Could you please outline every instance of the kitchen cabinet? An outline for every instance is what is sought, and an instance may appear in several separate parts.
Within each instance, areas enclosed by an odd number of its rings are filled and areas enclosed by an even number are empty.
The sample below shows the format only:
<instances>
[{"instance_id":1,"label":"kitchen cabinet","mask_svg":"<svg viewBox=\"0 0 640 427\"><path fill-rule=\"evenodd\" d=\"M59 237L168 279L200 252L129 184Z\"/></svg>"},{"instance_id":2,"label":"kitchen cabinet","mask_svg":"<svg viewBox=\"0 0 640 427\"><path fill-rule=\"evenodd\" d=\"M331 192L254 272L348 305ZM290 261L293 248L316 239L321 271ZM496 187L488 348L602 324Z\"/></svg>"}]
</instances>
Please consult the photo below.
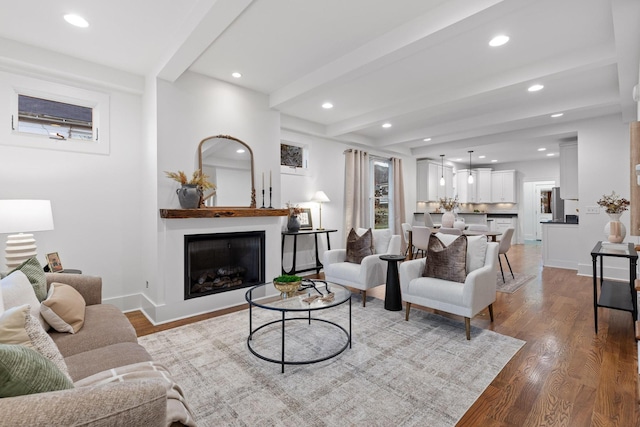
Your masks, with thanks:
<instances>
[{"instance_id":1,"label":"kitchen cabinet","mask_svg":"<svg viewBox=\"0 0 640 427\"><path fill-rule=\"evenodd\" d=\"M494 203L516 203L516 170L506 170L504 171L493 171L491 178L491 198Z\"/></svg>"},{"instance_id":2,"label":"kitchen cabinet","mask_svg":"<svg viewBox=\"0 0 640 427\"><path fill-rule=\"evenodd\" d=\"M476 168L477 173L476 196L476 203L490 203L493 201L492 196L492 170L489 168Z\"/></svg>"},{"instance_id":3,"label":"kitchen cabinet","mask_svg":"<svg viewBox=\"0 0 640 427\"><path fill-rule=\"evenodd\" d=\"M453 169L449 166L443 166L439 163L425 159L417 161L417 201L438 201L442 198L449 198L453 197ZM440 185L440 180L443 175L445 179L445 186Z\"/></svg>"},{"instance_id":4,"label":"kitchen cabinet","mask_svg":"<svg viewBox=\"0 0 640 427\"><path fill-rule=\"evenodd\" d=\"M456 178L456 187L457 191L458 199L460 203L476 203L477 197L477 192L478 172L475 170L471 170L471 174L474 179L472 184L468 183L469 169L462 169L457 171Z\"/></svg>"},{"instance_id":5,"label":"kitchen cabinet","mask_svg":"<svg viewBox=\"0 0 640 427\"><path fill-rule=\"evenodd\" d=\"M579 261L580 250L579 245L579 228L578 224L555 223L550 222L548 223L542 223L542 250L543 266L577 270Z\"/></svg>"},{"instance_id":6,"label":"kitchen cabinet","mask_svg":"<svg viewBox=\"0 0 640 427\"><path fill-rule=\"evenodd\" d=\"M559 144L560 154L560 197L564 199L578 200L578 147L577 142L568 142Z\"/></svg>"}]
</instances>

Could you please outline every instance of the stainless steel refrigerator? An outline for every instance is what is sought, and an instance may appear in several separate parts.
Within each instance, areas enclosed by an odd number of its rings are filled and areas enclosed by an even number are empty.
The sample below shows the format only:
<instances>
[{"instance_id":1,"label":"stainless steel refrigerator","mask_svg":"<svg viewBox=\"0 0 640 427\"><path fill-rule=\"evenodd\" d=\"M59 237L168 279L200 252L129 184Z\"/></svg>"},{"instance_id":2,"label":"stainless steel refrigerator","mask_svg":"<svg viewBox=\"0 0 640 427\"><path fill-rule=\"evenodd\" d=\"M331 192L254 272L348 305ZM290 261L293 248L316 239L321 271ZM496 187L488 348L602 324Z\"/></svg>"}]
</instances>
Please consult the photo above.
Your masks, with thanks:
<instances>
[{"instance_id":1,"label":"stainless steel refrigerator","mask_svg":"<svg viewBox=\"0 0 640 427\"><path fill-rule=\"evenodd\" d=\"M565 221L564 212L564 200L560 198L560 187L553 187L551 194L551 205L552 221Z\"/></svg>"}]
</instances>

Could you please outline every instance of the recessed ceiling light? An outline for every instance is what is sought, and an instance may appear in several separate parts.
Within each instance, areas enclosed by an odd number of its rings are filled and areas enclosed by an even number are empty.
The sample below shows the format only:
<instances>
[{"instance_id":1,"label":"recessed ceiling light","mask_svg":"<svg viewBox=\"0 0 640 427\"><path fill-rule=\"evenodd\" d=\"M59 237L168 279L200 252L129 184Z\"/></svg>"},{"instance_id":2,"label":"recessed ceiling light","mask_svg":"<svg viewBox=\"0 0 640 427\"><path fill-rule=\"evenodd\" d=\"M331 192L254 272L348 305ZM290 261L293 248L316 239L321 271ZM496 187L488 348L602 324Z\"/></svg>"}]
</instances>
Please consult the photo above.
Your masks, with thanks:
<instances>
[{"instance_id":1,"label":"recessed ceiling light","mask_svg":"<svg viewBox=\"0 0 640 427\"><path fill-rule=\"evenodd\" d=\"M388 128L392 127L392 124L390 123L385 123L381 126L384 128Z\"/></svg>"},{"instance_id":2,"label":"recessed ceiling light","mask_svg":"<svg viewBox=\"0 0 640 427\"><path fill-rule=\"evenodd\" d=\"M64 14L64 19L70 24L78 27L85 28L89 26L89 23L85 19L78 15L72 14L66 14L65 16Z\"/></svg>"},{"instance_id":3,"label":"recessed ceiling light","mask_svg":"<svg viewBox=\"0 0 640 427\"><path fill-rule=\"evenodd\" d=\"M491 160L492 163L495 163L499 160L496 159Z\"/></svg>"},{"instance_id":4,"label":"recessed ceiling light","mask_svg":"<svg viewBox=\"0 0 640 427\"><path fill-rule=\"evenodd\" d=\"M531 86L528 89L529 92L534 92L542 90L545 87L541 84L535 84Z\"/></svg>"},{"instance_id":5,"label":"recessed ceiling light","mask_svg":"<svg viewBox=\"0 0 640 427\"><path fill-rule=\"evenodd\" d=\"M423 140L424 142L428 142L431 141L431 138L424 138Z\"/></svg>"},{"instance_id":6,"label":"recessed ceiling light","mask_svg":"<svg viewBox=\"0 0 640 427\"><path fill-rule=\"evenodd\" d=\"M547 156L552 157L550 156L554 156L554 153L548 153Z\"/></svg>"},{"instance_id":7,"label":"recessed ceiling light","mask_svg":"<svg viewBox=\"0 0 640 427\"><path fill-rule=\"evenodd\" d=\"M565 114L563 113L556 113L554 114L553 114L549 117L556 118L561 117Z\"/></svg>"},{"instance_id":8,"label":"recessed ceiling light","mask_svg":"<svg viewBox=\"0 0 640 427\"><path fill-rule=\"evenodd\" d=\"M546 148L542 147L540 148L538 148L537 151L541 152L546 151Z\"/></svg>"},{"instance_id":9,"label":"recessed ceiling light","mask_svg":"<svg viewBox=\"0 0 640 427\"><path fill-rule=\"evenodd\" d=\"M245 150L241 148L239 149L237 149L236 152L240 154L245 153Z\"/></svg>"},{"instance_id":10,"label":"recessed ceiling light","mask_svg":"<svg viewBox=\"0 0 640 427\"><path fill-rule=\"evenodd\" d=\"M326 102L322 104L322 108L326 109L330 109L333 108L333 104L330 102Z\"/></svg>"},{"instance_id":11,"label":"recessed ceiling light","mask_svg":"<svg viewBox=\"0 0 640 427\"><path fill-rule=\"evenodd\" d=\"M481 155L480 157L479 155L479 159L483 159L487 157L485 155Z\"/></svg>"},{"instance_id":12,"label":"recessed ceiling light","mask_svg":"<svg viewBox=\"0 0 640 427\"><path fill-rule=\"evenodd\" d=\"M509 37L505 35L498 35L493 38L489 43L490 46L495 47L501 46L505 44L509 41Z\"/></svg>"},{"instance_id":13,"label":"recessed ceiling light","mask_svg":"<svg viewBox=\"0 0 640 427\"><path fill-rule=\"evenodd\" d=\"M232 77L237 78L241 78L242 76L242 74L238 72L233 72L232 75Z\"/></svg>"}]
</instances>

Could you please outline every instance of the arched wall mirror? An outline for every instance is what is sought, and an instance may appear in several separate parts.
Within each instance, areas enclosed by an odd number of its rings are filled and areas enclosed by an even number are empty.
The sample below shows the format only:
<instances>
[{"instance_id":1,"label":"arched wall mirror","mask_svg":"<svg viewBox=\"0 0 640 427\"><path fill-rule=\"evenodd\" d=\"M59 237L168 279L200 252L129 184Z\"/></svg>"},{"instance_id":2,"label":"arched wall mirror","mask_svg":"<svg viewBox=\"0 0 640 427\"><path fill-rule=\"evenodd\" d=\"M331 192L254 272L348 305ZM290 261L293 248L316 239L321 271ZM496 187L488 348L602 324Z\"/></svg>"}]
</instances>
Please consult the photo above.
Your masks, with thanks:
<instances>
[{"instance_id":1,"label":"arched wall mirror","mask_svg":"<svg viewBox=\"0 0 640 427\"><path fill-rule=\"evenodd\" d=\"M253 156L251 148L241 140L227 135L218 135L203 139L200 143L198 149L198 156L199 168L210 177L209 181L216 185L216 189L203 196L203 207L245 207L256 208L253 166Z\"/></svg>"}]
</instances>

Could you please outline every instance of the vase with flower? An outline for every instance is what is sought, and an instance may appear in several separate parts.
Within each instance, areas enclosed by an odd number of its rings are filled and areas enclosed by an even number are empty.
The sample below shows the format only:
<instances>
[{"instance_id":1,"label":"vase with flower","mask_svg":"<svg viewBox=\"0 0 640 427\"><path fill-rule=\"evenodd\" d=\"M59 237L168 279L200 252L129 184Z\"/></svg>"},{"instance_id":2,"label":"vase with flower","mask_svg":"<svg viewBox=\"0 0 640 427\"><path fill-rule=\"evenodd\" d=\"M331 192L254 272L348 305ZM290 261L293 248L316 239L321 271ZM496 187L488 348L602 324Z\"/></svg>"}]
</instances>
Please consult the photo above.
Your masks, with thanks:
<instances>
[{"instance_id":1,"label":"vase with flower","mask_svg":"<svg viewBox=\"0 0 640 427\"><path fill-rule=\"evenodd\" d=\"M286 206L288 210L288 216L287 227L288 231L295 232L299 231L301 225L300 220L298 215L302 212L302 208L299 207L299 205L294 205L287 201Z\"/></svg>"},{"instance_id":2,"label":"vase with flower","mask_svg":"<svg viewBox=\"0 0 640 427\"><path fill-rule=\"evenodd\" d=\"M205 174L199 169L195 170L190 180L183 171L173 172L165 172L167 177L181 183L181 188L177 189L176 191L181 208L186 209L191 209L198 208L202 203L202 197L205 189L216 189L215 185L208 181L209 176Z\"/></svg>"},{"instance_id":3,"label":"vase with flower","mask_svg":"<svg viewBox=\"0 0 640 427\"><path fill-rule=\"evenodd\" d=\"M441 222L441 226L447 228L453 228L455 221L456 217L453 211L458 205L458 200L457 196L453 198L442 198L439 200L441 208L445 211L442 216Z\"/></svg>"},{"instance_id":4,"label":"vase with flower","mask_svg":"<svg viewBox=\"0 0 640 427\"><path fill-rule=\"evenodd\" d=\"M626 199L621 197L613 191L610 195L603 195L601 199L597 202L599 206L605 208L605 212L609 215L610 221L605 226L604 230L608 241L612 243L621 243L624 239L626 235L626 229L620 220L621 215L629 208L630 202Z\"/></svg>"}]
</instances>

